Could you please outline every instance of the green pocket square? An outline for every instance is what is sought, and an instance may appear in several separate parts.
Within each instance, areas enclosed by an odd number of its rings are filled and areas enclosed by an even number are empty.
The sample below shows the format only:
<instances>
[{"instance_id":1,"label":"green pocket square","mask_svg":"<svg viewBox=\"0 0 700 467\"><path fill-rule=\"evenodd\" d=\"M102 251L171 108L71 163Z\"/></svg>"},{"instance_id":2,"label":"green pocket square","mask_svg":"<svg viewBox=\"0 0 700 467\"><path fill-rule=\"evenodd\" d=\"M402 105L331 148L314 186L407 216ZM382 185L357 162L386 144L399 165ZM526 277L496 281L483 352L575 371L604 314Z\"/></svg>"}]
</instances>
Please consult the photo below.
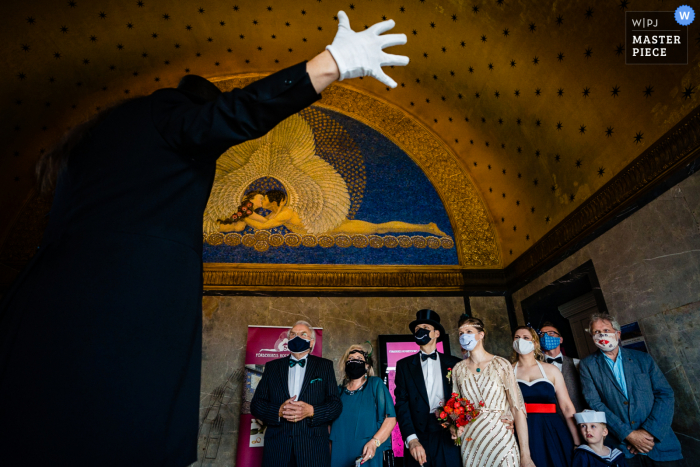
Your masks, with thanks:
<instances>
[{"instance_id":1,"label":"green pocket square","mask_svg":"<svg viewBox=\"0 0 700 467\"><path fill-rule=\"evenodd\" d=\"M312 384L316 382L322 381L322 378L317 378L315 379L311 381L310 380L310 384Z\"/></svg>"}]
</instances>

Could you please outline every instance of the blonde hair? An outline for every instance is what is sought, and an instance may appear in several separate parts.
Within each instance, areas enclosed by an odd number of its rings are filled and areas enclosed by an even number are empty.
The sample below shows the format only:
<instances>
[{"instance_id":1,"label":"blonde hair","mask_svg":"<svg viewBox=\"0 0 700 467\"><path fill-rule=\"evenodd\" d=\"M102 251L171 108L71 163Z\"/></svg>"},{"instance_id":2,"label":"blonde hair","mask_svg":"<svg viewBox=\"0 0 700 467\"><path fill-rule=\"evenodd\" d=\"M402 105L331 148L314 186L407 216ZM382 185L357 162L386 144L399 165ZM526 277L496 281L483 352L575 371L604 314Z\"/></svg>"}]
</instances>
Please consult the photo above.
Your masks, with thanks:
<instances>
[{"instance_id":1,"label":"blonde hair","mask_svg":"<svg viewBox=\"0 0 700 467\"><path fill-rule=\"evenodd\" d=\"M350 353L355 350L359 350L368 354L365 358L365 362L369 367L367 373L368 377L375 375L374 370L372 364L372 357L370 352L363 345L357 344L353 344L347 349L341 358L338 363L338 367L340 372L343 376L342 381L342 386L345 386L350 380L345 372L345 365L348 360Z\"/></svg>"},{"instance_id":2,"label":"blonde hair","mask_svg":"<svg viewBox=\"0 0 700 467\"><path fill-rule=\"evenodd\" d=\"M532 328L528 326L519 326L513 334L513 338L518 331L524 329L528 330L530 333L535 347L534 352L535 359L540 361L544 361L544 354L541 349L539 338L536 331ZM513 349L511 356L511 362L514 363L518 361L519 354Z\"/></svg>"}]
</instances>

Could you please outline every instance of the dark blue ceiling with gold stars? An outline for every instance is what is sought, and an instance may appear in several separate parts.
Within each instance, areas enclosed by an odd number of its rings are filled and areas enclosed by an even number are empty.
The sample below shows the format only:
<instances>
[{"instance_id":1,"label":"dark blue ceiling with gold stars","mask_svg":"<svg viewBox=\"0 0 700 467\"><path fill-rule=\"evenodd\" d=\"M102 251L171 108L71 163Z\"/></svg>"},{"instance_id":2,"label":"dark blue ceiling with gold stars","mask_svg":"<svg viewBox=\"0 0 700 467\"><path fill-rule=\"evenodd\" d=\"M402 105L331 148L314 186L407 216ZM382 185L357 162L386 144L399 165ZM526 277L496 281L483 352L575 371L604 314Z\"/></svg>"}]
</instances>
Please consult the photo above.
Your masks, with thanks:
<instances>
[{"instance_id":1,"label":"dark blue ceiling with gold stars","mask_svg":"<svg viewBox=\"0 0 700 467\"><path fill-rule=\"evenodd\" d=\"M337 25L336 12L345 10L355 31L387 18L396 20L395 32L407 33L409 44L391 51L411 57L409 67L386 70L400 85L391 90L370 78L347 83L391 102L433 131L453 152L484 199L497 232L504 267L521 254L698 105L700 33L697 23L690 26L688 65L646 66L625 65L624 14L628 11L671 11L679 5L657 0L553 1L316 0L278 1L57 0L6 3L1 47L3 60L0 179L0 239L5 236L33 187L32 167L41 153L52 145L66 129L116 100L176 85L181 76L189 72L211 78L251 73L271 72L312 57L333 40Z\"/></svg>"}]
</instances>

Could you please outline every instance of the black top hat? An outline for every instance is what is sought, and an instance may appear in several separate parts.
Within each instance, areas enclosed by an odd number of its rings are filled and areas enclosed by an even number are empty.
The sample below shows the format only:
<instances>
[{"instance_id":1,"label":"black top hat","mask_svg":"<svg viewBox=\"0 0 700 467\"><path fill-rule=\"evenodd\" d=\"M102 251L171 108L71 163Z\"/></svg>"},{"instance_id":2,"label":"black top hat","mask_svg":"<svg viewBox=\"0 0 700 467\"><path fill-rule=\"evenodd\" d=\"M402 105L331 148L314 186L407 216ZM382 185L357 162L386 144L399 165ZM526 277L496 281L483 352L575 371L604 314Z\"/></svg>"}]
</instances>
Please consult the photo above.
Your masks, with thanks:
<instances>
[{"instance_id":1,"label":"black top hat","mask_svg":"<svg viewBox=\"0 0 700 467\"><path fill-rule=\"evenodd\" d=\"M196 75L185 75L180 81L177 88L180 91L186 94L198 103L202 103L214 101L222 92L218 87L203 77Z\"/></svg>"},{"instance_id":2,"label":"black top hat","mask_svg":"<svg viewBox=\"0 0 700 467\"><path fill-rule=\"evenodd\" d=\"M440 336L437 340L438 342L442 340L445 335L446 335L444 327L440 323L440 318L438 314L434 311L429 309L420 309L416 314L416 319L409 324L409 328L411 333L415 334L415 329L417 325L422 324L429 324L433 326L436 330L440 331Z\"/></svg>"}]
</instances>

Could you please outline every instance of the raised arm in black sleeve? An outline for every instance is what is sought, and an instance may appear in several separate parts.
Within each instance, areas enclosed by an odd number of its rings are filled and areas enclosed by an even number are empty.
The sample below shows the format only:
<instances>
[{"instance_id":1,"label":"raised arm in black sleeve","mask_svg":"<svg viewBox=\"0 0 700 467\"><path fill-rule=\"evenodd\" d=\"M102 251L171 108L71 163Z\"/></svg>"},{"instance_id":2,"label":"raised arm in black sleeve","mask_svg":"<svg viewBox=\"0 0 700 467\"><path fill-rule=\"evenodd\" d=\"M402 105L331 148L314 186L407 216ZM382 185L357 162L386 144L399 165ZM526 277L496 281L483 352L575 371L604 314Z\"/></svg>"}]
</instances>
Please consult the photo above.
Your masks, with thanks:
<instances>
[{"instance_id":1,"label":"raised arm in black sleeve","mask_svg":"<svg viewBox=\"0 0 700 467\"><path fill-rule=\"evenodd\" d=\"M306 71L306 62L302 62L254 82L244 88L225 92L214 101L203 104L196 104L185 94L175 89L163 89L155 92L151 111L154 124L162 137L171 147L190 153L192 157L200 159L217 158L232 146L263 136L283 120L309 106L321 97L315 90Z\"/></svg>"}]
</instances>

